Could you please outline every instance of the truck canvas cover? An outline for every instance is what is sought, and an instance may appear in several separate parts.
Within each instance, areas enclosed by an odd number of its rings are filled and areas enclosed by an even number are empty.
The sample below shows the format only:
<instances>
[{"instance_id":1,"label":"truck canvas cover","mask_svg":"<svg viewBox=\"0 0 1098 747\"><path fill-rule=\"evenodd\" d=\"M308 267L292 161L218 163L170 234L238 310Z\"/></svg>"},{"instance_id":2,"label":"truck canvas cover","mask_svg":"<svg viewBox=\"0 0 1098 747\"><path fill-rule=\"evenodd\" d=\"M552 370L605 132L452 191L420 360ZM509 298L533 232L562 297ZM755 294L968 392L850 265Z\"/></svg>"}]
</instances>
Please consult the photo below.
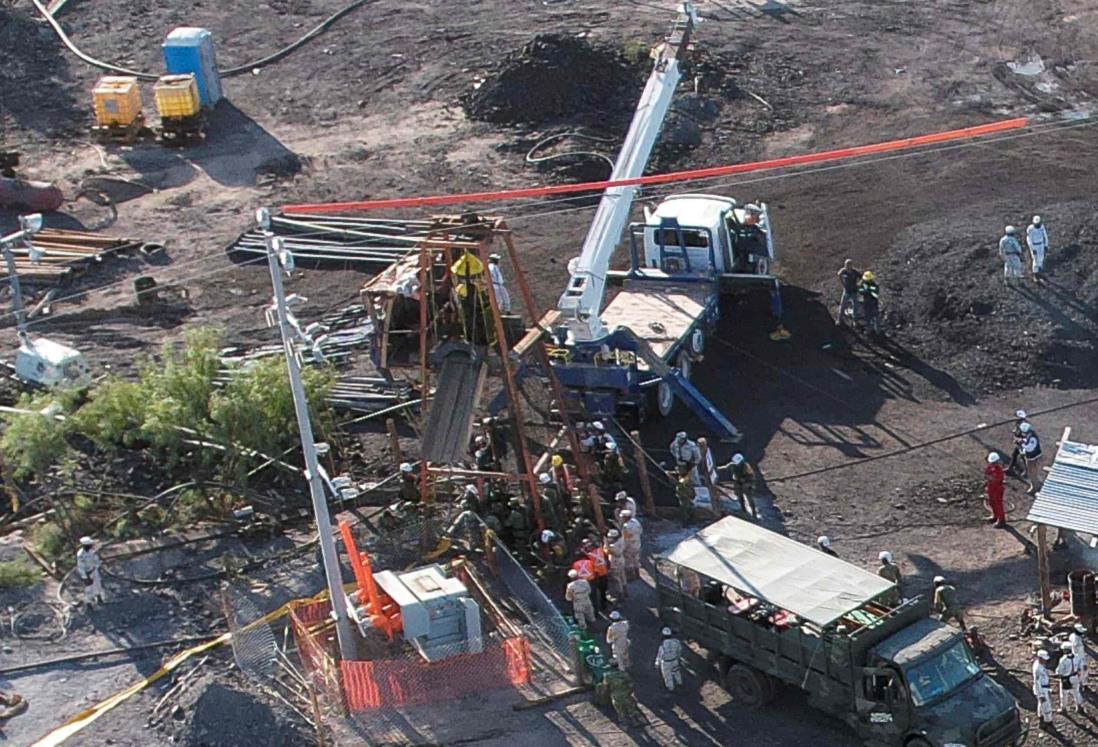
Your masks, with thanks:
<instances>
[{"instance_id":1,"label":"truck canvas cover","mask_svg":"<svg viewBox=\"0 0 1098 747\"><path fill-rule=\"evenodd\" d=\"M667 557L669 561L733 588L742 593L750 594L798 616L809 623L823 627L856 610L892 587L890 582L839 559L753 524L733 517L726 517L678 544Z\"/></svg>"}]
</instances>

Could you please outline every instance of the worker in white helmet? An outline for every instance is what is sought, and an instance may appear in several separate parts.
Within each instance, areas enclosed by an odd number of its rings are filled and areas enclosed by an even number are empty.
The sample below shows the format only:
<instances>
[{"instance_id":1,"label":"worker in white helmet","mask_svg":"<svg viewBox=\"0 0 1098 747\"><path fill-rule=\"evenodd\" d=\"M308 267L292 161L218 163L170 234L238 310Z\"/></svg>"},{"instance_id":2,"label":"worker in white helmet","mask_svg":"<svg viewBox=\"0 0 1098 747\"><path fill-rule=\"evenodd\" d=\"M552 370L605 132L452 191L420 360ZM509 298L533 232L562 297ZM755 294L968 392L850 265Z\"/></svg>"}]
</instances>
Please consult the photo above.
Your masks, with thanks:
<instances>
[{"instance_id":1,"label":"worker in white helmet","mask_svg":"<svg viewBox=\"0 0 1098 747\"><path fill-rule=\"evenodd\" d=\"M1047 229L1039 215L1035 215L1026 231L1026 241L1031 256L1033 277L1035 282L1041 282L1044 262L1049 243Z\"/></svg>"},{"instance_id":2,"label":"worker in white helmet","mask_svg":"<svg viewBox=\"0 0 1098 747\"><path fill-rule=\"evenodd\" d=\"M834 557L839 557L832 547L832 542L829 537L825 535L822 535L817 538L817 548L827 554Z\"/></svg>"},{"instance_id":3,"label":"worker in white helmet","mask_svg":"<svg viewBox=\"0 0 1098 747\"><path fill-rule=\"evenodd\" d=\"M733 485L733 491L744 514L756 519L759 517L753 496L756 480L756 474L742 453L735 453L728 464L721 468L722 472L727 474Z\"/></svg>"},{"instance_id":4,"label":"worker in white helmet","mask_svg":"<svg viewBox=\"0 0 1098 747\"><path fill-rule=\"evenodd\" d=\"M589 581L581 577L577 570L573 569L568 572L569 582L566 586L565 593L566 600L572 603L573 611L573 616L577 624L582 630L586 631L589 624L593 625L595 621L595 613L592 601L592 588Z\"/></svg>"},{"instance_id":5,"label":"worker in white helmet","mask_svg":"<svg viewBox=\"0 0 1098 747\"><path fill-rule=\"evenodd\" d=\"M401 500L408 503L415 503L419 501L420 495L419 481L412 464L404 461L400 466L399 470L400 478L400 487L399 491Z\"/></svg>"},{"instance_id":6,"label":"worker in white helmet","mask_svg":"<svg viewBox=\"0 0 1098 747\"><path fill-rule=\"evenodd\" d=\"M605 545L609 568L608 593L617 601L627 598L626 551L625 540L617 529L612 529L607 533Z\"/></svg>"},{"instance_id":7,"label":"worker in white helmet","mask_svg":"<svg viewBox=\"0 0 1098 747\"><path fill-rule=\"evenodd\" d=\"M500 266L501 256L496 253L491 253L488 258L488 270L497 304L499 311L504 314L509 314L512 308L511 299L509 292L505 286L503 274Z\"/></svg>"},{"instance_id":8,"label":"worker in white helmet","mask_svg":"<svg viewBox=\"0 0 1098 747\"><path fill-rule=\"evenodd\" d=\"M1051 726L1053 719L1051 700L1051 686L1049 674L1047 667L1050 657L1049 652L1043 649L1037 652L1032 669L1033 681L1033 693L1037 699L1037 708L1040 719L1038 728L1045 730Z\"/></svg>"},{"instance_id":9,"label":"worker in white helmet","mask_svg":"<svg viewBox=\"0 0 1098 747\"><path fill-rule=\"evenodd\" d=\"M1068 702L1073 702L1077 713L1085 713L1083 698L1079 689L1078 664L1075 659L1071 643L1065 641L1061 646L1061 655L1055 671L1060 683L1060 701L1059 712L1064 715L1067 711Z\"/></svg>"},{"instance_id":10,"label":"worker in white helmet","mask_svg":"<svg viewBox=\"0 0 1098 747\"><path fill-rule=\"evenodd\" d=\"M639 579L643 529L639 520L634 516L632 511L624 510L621 514L622 525L621 531L625 546L625 566L627 579L632 580Z\"/></svg>"},{"instance_id":11,"label":"worker in white helmet","mask_svg":"<svg viewBox=\"0 0 1098 747\"><path fill-rule=\"evenodd\" d=\"M564 499L561 489L553 480L551 475L547 472L543 472L538 475L540 503L540 515L545 526L559 533L563 533L565 528L564 505Z\"/></svg>"},{"instance_id":12,"label":"worker in white helmet","mask_svg":"<svg viewBox=\"0 0 1098 747\"><path fill-rule=\"evenodd\" d=\"M1004 503L1005 481L1005 472L1001 464L1002 459L998 452L990 452L987 457L987 465L984 470L985 476L985 488L988 507L991 512L989 519L993 521L995 526L1000 527L1005 526L1006 520Z\"/></svg>"},{"instance_id":13,"label":"worker in white helmet","mask_svg":"<svg viewBox=\"0 0 1098 747\"><path fill-rule=\"evenodd\" d=\"M93 608L98 604L105 602L105 598L100 571L102 563L95 548L94 540L87 535L79 539L80 547L76 554L76 568L78 576L84 584L84 602L86 610Z\"/></svg>"},{"instance_id":14,"label":"worker in white helmet","mask_svg":"<svg viewBox=\"0 0 1098 747\"><path fill-rule=\"evenodd\" d=\"M674 691L675 687L682 684L682 663L683 647L681 642L673 636L673 631L665 626L661 631L662 641L657 651L654 665L660 672L667 691Z\"/></svg>"},{"instance_id":15,"label":"worker in white helmet","mask_svg":"<svg viewBox=\"0 0 1098 747\"><path fill-rule=\"evenodd\" d=\"M1023 439L1019 446L1026 470L1026 478L1029 484L1028 492L1033 495L1039 490L1041 483L1041 464L1043 457L1040 440L1036 431L1027 420L1018 427Z\"/></svg>"},{"instance_id":16,"label":"worker in white helmet","mask_svg":"<svg viewBox=\"0 0 1098 747\"><path fill-rule=\"evenodd\" d=\"M686 431L680 431L675 436L669 447L672 456L675 461L676 471L680 474L689 474L693 483L698 484L697 468L701 461L700 449L696 443L689 439Z\"/></svg>"},{"instance_id":17,"label":"worker in white helmet","mask_svg":"<svg viewBox=\"0 0 1098 747\"><path fill-rule=\"evenodd\" d=\"M1076 623L1069 637L1069 642L1072 647L1072 652L1075 657L1079 675L1079 683L1080 691L1086 691L1089 687L1089 655L1086 648L1085 641L1085 636L1088 629L1082 624Z\"/></svg>"},{"instance_id":18,"label":"worker in white helmet","mask_svg":"<svg viewBox=\"0 0 1098 747\"><path fill-rule=\"evenodd\" d=\"M897 606L902 599L902 574L898 565L894 563L892 553L888 551L881 551L879 554L880 565L877 571L878 576L895 584L895 589L883 598L882 602L891 607Z\"/></svg>"},{"instance_id":19,"label":"worker in white helmet","mask_svg":"<svg viewBox=\"0 0 1098 747\"><path fill-rule=\"evenodd\" d=\"M631 516L637 516L637 502L622 489L615 494L615 504L614 515L616 523L620 526L624 525L622 514L627 511L631 513Z\"/></svg>"},{"instance_id":20,"label":"worker in white helmet","mask_svg":"<svg viewBox=\"0 0 1098 747\"><path fill-rule=\"evenodd\" d=\"M1022 255L1022 248L1016 236L1016 228L1012 225L1007 225L1004 230L1004 234L1000 239L998 247L998 253L1004 264L1004 282L1009 287L1013 279L1019 279L1023 277Z\"/></svg>"},{"instance_id":21,"label":"worker in white helmet","mask_svg":"<svg viewBox=\"0 0 1098 747\"><path fill-rule=\"evenodd\" d=\"M610 647L612 655L619 663L621 669L626 670L630 667L629 649L630 645L629 634L629 624L617 610L611 612L610 617L611 623L608 627L606 634L606 642Z\"/></svg>"},{"instance_id":22,"label":"worker in white helmet","mask_svg":"<svg viewBox=\"0 0 1098 747\"><path fill-rule=\"evenodd\" d=\"M1015 421L1012 433L1014 444L1012 455L1009 464L1006 468L1007 473L1012 476L1019 477L1024 473L1024 462L1022 459L1020 445L1023 438L1020 428L1021 424L1027 421L1027 412L1023 409L1018 409L1015 413Z\"/></svg>"}]
</instances>

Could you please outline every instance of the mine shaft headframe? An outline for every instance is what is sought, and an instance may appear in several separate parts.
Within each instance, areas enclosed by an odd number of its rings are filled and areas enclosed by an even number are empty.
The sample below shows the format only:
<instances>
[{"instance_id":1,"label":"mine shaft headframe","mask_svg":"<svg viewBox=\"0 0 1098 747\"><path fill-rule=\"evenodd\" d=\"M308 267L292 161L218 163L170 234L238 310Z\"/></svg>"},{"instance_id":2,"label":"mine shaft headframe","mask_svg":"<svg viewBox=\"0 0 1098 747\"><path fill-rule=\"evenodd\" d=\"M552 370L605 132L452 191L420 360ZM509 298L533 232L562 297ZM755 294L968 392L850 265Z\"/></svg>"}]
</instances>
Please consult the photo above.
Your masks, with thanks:
<instances>
[{"instance_id":1,"label":"mine shaft headframe","mask_svg":"<svg viewBox=\"0 0 1098 747\"><path fill-rule=\"evenodd\" d=\"M687 54L691 48L691 37L695 28L700 22L695 8L691 2L684 2L678 8L679 14L673 23L672 27L665 40L656 46L652 51L652 56L655 60L655 67L659 70L663 70L672 59L684 62Z\"/></svg>"}]
</instances>

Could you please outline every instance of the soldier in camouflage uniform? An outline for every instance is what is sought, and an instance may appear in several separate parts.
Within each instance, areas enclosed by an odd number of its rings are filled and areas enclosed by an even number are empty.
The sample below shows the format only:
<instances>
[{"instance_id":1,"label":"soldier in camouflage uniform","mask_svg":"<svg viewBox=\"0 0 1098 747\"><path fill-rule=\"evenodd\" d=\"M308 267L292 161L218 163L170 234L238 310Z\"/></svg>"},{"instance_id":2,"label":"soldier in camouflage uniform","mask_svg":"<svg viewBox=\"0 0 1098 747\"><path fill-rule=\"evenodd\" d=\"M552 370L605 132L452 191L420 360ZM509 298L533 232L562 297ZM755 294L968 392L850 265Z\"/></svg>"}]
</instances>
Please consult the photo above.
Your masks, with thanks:
<instances>
[{"instance_id":1,"label":"soldier in camouflage uniform","mask_svg":"<svg viewBox=\"0 0 1098 747\"><path fill-rule=\"evenodd\" d=\"M945 623L954 618L958 622L962 630L967 630L963 617L963 613L957 595L956 588L941 576L935 576L934 581L933 609L940 614L940 620Z\"/></svg>"},{"instance_id":2,"label":"soldier in camouflage uniform","mask_svg":"<svg viewBox=\"0 0 1098 747\"><path fill-rule=\"evenodd\" d=\"M636 726L644 724L646 720L635 700L632 680L626 672L621 669L617 661L613 659L611 668L604 678L604 683L609 693L610 700L621 723L625 726Z\"/></svg>"},{"instance_id":3,"label":"soldier in camouflage uniform","mask_svg":"<svg viewBox=\"0 0 1098 747\"><path fill-rule=\"evenodd\" d=\"M888 551L880 551L879 558L881 564L877 571L878 576L895 584L895 589L882 598L882 602L890 606L894 607L899 605L902 599L902 575L898 566L894 563L892 554Z\"/></svg>"},{"instance_id":4,"label":"soldier in camouflage uniform","mask_svg":"<svg viewBox=\"0 0 1098 747\"><path fill-rule=\"evenodd\" d=\"M675 488L675 494L679 504L680 510L680 516L683 526L686 526L692 522L694 517L694 507L695 489L689 472L684 472L678 476Z\"/></svg>"}]
</instances>

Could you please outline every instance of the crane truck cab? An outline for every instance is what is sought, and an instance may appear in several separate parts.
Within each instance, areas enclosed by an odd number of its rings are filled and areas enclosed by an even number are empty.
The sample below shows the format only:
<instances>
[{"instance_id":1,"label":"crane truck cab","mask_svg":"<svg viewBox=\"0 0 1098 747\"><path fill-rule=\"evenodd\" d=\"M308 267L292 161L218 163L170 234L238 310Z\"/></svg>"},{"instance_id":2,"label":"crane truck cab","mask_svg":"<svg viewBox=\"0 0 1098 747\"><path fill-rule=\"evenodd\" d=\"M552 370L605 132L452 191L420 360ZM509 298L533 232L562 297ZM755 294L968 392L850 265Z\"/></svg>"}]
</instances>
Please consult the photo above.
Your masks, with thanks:
<instances>
[{"instance_id":1,"label":"crane truck cab","mask_svg":"<svg viewBox=\"0 0 1098 747\"><path fill-rule=\"evenodd\" d=\"M771 269L774 258L774 246L767 204L760 202L739 206L733 198L700 194L683 194L667 197L653 210L645 209L645 222L631 225L631 242L633 272L640 276L656 274L679 278L692 276L702 280L719 276L723 279L772 280Z\"/></svg>"},{"instance_id":2,"label":"crane truck cab","mask_svg":"<svg viewBox=\"0 0 1098 747\"><path fill-rule=\"evenodd\" d=\"M14 369L16 377L31 384L46 388L79 389L91 383L92 378L90 369L83 355L78 351L63 344L44 338L36 338L24 337L16 355Z\"/></svg>"}]
</instances>

